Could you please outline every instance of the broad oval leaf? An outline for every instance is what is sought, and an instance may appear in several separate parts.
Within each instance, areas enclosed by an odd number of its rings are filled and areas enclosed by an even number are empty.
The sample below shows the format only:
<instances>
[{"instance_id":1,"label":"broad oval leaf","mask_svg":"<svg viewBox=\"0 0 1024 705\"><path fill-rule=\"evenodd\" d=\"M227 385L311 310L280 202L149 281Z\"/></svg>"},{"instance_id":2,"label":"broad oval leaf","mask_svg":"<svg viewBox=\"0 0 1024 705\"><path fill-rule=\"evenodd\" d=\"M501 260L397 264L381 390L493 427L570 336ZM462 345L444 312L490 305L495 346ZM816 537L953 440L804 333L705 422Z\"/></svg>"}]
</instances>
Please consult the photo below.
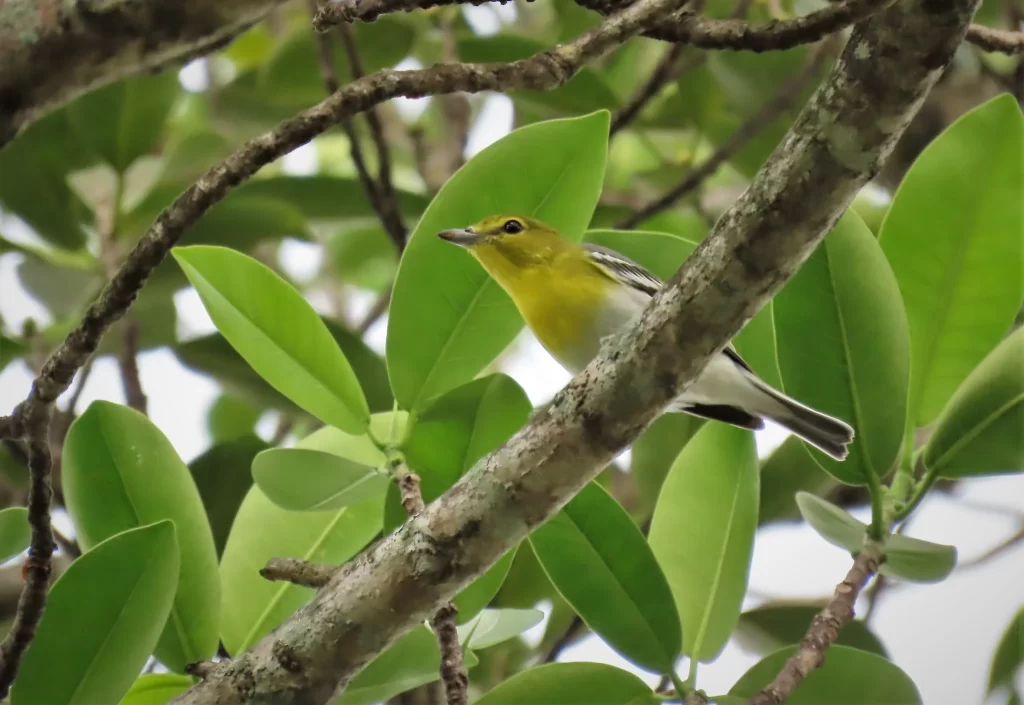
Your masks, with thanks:
<instances>
[{"instance_id":1,"label":"broad oval leaf","mask_svg":"<svg viewBox=\"0 0 1024 705\"><path fill-rule=\"evenodd\" d=\"M482 575L475 579L454 598L453 602L458 612L456 620L460 623L466 622L486 607L498 593L507 578L518 550L518 545L506 553Z\"/></svg>"},{"instance_id":2,"label":"broad oval leaf","mask_svg":"<svg viewBox=\"0 0 1024 705\"><path fill-rule=\"evenodd\" d=\"M174 72L167 71L160 74L133 77L111 83L85 94L68 105L66 110L69 122L80 140L117 171L123 172L137 159L155 148L163 130L165 120L180 90L178 79Z\"/></svg>"},{"instance_id":3,"label":"broad oval leaf","mask_svg":"<svg viewBox=\"0 0 1024 705\"><path fill-rule=\"evenodd\" d=\"M179 578L171 615L154 654L171 670L181 671L186 664L209 658L216 652L220 604L220 587L217 577L217 552L202 500L189 471L163 433L143 415L127 407L97 400L72 425L65 440L63 455L63 478L66 506L74 522L80 543L85 550L123 531L165 519L173 520L181 554Z\"/></svg>"},{"instance_id":4,"label":"broad oval leaf","mask_svg":"<svg viewBox=\"0 0 1024 705\"><path fill-rule=\"evenodd\" d=\"M221 640L231 655L243 652L271 631L314 596L314 590L284 582L271 582L262 578L259 572L270 558L285 556L339 566L360 551L381 529L382 497L332 511L308 512L291 512L278 507L254 485L249 492L238 511L221 560L220 576L224 598L221 625Z\"/></svg>"},{"instance_id":5,"label":"broad oval leaf","mask_svg":"<svg viewBox=\"0 0 1024 705\"><path fill-rule=\"evenodd\" d=\"M879 572L884 575L920 582L939 582L950 574L956 565L957 553L955 547L929 542L897 534L887 537L885 562L880 566ZM800 511L811 527L828 542L854 553L859 553L868 530L867 526L842 509L820 498L805 492L799 492L796 499Z\"/></svg>"},{"instance_id":6,"label":"broad oval leaf","mask_svg":"<svg viewBox=\"0 0 1024 705\"><path fill-rule=\"evenodd\" d=\"M390 481L389 475L372 467L353 462L339 456L325 452L300 448L270 448L258 454L252 464L253 479L267 497L281 508L294 511L313 511L335 509L360 503L385 494Z\"/></svg>"},{"instance_id":7,"label":"broad oval leaf","mask_svg":"<svg viewBox=\"0 0 1024 705\"><path fill-rule=\"evenodd\" d=\"M897 279L909 320L912 349L912 373L909 409L910 420L919 428L934 420L960 383L1008 331L1024 299L1024 278L1020 275L1024 252L1024 221L1019 210L1024 190L1024 119L1014 97L1006 93L968 112L925 148L904 178L883 223L879 239Z\"/></svg>"},{"instance_id":8,"label":"broad oval leaf","mask_svg":"<svg viewBox=\"0 0 1024 705\"><path fill-rule=\"evenodd\" d=\"M643 515L648 518L654 509L665 478L679 454L705 422L702 418L688 414L673 413L662 415L641 434L631 447L631 463L630 472L635 481Z\"/></svg>"},{"instance_id":9,"label":"broad oval leaf","mask_svg":"<svg viewBox=\"0 0 1024 705\"><path fill-rule=\"evenodd\" d=\"M681 648L680 622L669 585L642 534L622 507L600 486L592 481L558 514L531 534L529 541L546 574L558 591L589 626L622 655L644 668L661 673L670 672Z\"/></svg>"},{"instance_id":10,"label":"broad oval leaf","mask_svg":"<svg viewBox=\"0 0 1024 705\"><path fill-rule=\"evenodd\" d=\"M910 353L907 322L896 281L875 238L853 210L849 210L773 302L773 308L779 368L785 392L807 405L843 420L855 429L856 437L844 462L837 461L816 449L809 448L813 457L828 473L844 483L862 485L888 474L899 454L905 425Z\"/></svg>"},{"instance_id":11,"label":"broad oval leaf","mask_svg":"<svg viewBox=\"0 0 1024 705\"><path fill-rule=\"evenodd\" d=\"M387 457L368 434L353 435L329 426L318 429L301 439L296 445L297 448L322 451L365 466L377 468L384 466L387 462ZM399 442L405 437L409 415L405 411L376 413L372 414L368 431L376 438L384 442L392 440Z\"/></svg>"},{"instance_id":12,"label":"broad oval leaf","mask_svg":"<svg viewBox=\"0 0 1024 705\"><path fill-rule=\"evenodd\" d=\"M737 629L736 638L744 648L763 654L801 641L815 616L820 612L824 604L808 604L779 602L767 604L745 612L741 615ZM881 641L862 620L854 620L843 627L834 643L889 657Z\"/></svg>"},{"instance_id":13,"label":"broad oval leaf","mask_svg":"<svg viewBox=\"0 0 1024 705\"><path fill-rule=\"evenodd\" d=\"M296 290L270 269L252 258L225 248L206 246L174 248L172 253L197 291L218 330L259 375L297 404L326 423L352 433L363 432L369 421L369 411L366 399L351 366L321 319Z\"/></svg>"},{"instance_id":14,"label":"broad oval leaf","mask_svg":"<svg viewBox=\"0 0 1024 705\"><path fill-rule=\"evenodd\" d=\"M522 609L506 608L504 609L486 609L477 614L473 619L458 627L459 638L464 648L480 650L496 645L514 637L540 623L544 617L544 613L535 609Z\"/></svg>"},{"instance_id":15,"label":"broad oval leaf","mask_svg":"<svg viewBox=\"0 0 1024 705\"><path fill-rule=\"evenodd\" d=\"M218 557L222 554L237 511L253 483L250 469L254 456L268 447L266 442L254 435L250 434L213 446L189 464L189 470L199 492L213 536Z\"/></svg>"},{"instance_id":16,"label":"broad oval leaf","mask_svg":"<svg viewBox=\"0 0 1024 705\"><path fill-rule=\"evenodd\" d=\"M1018 329L1001 343L975 368L951 398L939 418L923 452L923 462L928 469L943 477L958 477L966 475L1018 472L1024 470L1024 361L1024 329Z\"/></svg>"},{"instance_id":17,"label":"broad oval leaf","mask_svg":"<svg viewBox=\"0 0 1024 705\"><path fill-rule=\"evenodd\" d=\"M0 511L0 562L4 562L26 550L30 546L31 534L28 519L28 510L23 507L12 507Z\"/></svg>"},{"instance_id":18,"label":"broad oval leaf","mask_svg":"<svg viewBox=\"0 0 1024 705\"><path fill-rule=\"evenodd\" d=\"M885 705L922 705L922 699L913 681L896 665L880 656L845 646L834 645L829 648L823 665L810 673L792 692L786 701L787 705ZM730 695L749 699L773 680L797 647L791 646L778 650L763 659L745 673L730 691Z\"/></svg>"},{"instance_id":19,"label":"broad oval leaf","mask_svg":"<svg viewBox=\"0 0 1024 705\"><path fill-rule=\"evenodd\" d=\"M163 521L119 533L93 547L73 563L52 587L37 634L24 658L11 693L11 705L89 705L118 702L137 677L158 640L169 616L178 580L179 550L172 521Z\"/></svg>"},{"instance_id":20,"label":"broad oval leaf","mask_svg":"<svg viewBox=\"0 0 1024 705\"><path fill-rule=\"evenodd\" d=\"M813 459L805 443L795 436L790 436L766 458L761 461L761 493L759 522L763 525L774 522L798 519L801 515L795 500L797 492L804 491L817 495L824 495L840 485L835 479L823 471L819 464Z\"/></svg>"},{"instance_id":21,"label":"broad oval leaf","mask_svg":"<svg viewBox=\"0 0 1024 705\"><path fill-rule=\"evenodd\" d=\"M1012 686L1024 660L1024 607L1014 617L1003 634L998 645L990 667L987 693L1004 685Z\"/></svg>"},{"instance_id":22,"label":"broad oval leaf","mask_svg":"<svg viewBox=\"0 0 1024 705\"><path fill-rule=\"evenodd\" d=\"M131 686L118 705L164 705L176 696L192 687L195 682L193 678L187 676L172 674L147 674L139 677Z\"/></svg>"},{"instance_id":23,"label":"broad oval leaf","mask_svg":"<svg viewBox=\"0 0 1024 705\"><path fill-rule=\"evenodd\" d=\"M658 699L649 686L632 673L604 664L583 662L549 664L523 671L513 676L488 692L476 701L475 705L547 705L553 703L560 705L643 705L657 703Z\"/></svg>"},{"instance_id":24,"label":"broad oval leaf","mask_svg":"<svg viewBox=\"0 0 1024 705\"><path fill-rule=\"evenodd\" d=\"M403 636L356 675L346 687L340 697L333 701L333 705L372 705L386 702L397 695L440 678L439 665L441 658L436 636L425 626L419 626ZM472 651L463 651L464 665L471 669L478 661Z\"/></svg>"},{"instance_id":25,"label":"broad oval leaf","mask_svg":"<svg viewBox=\"0 0 1024 705\"><path fill-rule=\"evenodd\" d=\"M417 225L400 263L391 304L387 343L387 363L396 400L407 410L420 410L433 398L474 377L510 343L524 325L513 303L467 252L437 238L437 233L448 228L465 227L495 213L519 213L540 218L574 241L581 238L600 195L607 149L608 112L600 111L583 117L549 121L520 128L478 153L443 186Z\"/></svg>"},{"instance_id":26,"label":"broad oval leaf","mask_svg":"<svg viewBox=\"0 0 1024 705\"><path fill-rule=\"evenodd\" d=\"M675 461L663 485L653 516L648 542L671 587L683 632L683 652L703 662L713 661L724 647L738 620L747 586L755 532L758 522L759 475L755 443L751 432L719 423L707 423L689 442Z\"/></svg>"}]
</instances>

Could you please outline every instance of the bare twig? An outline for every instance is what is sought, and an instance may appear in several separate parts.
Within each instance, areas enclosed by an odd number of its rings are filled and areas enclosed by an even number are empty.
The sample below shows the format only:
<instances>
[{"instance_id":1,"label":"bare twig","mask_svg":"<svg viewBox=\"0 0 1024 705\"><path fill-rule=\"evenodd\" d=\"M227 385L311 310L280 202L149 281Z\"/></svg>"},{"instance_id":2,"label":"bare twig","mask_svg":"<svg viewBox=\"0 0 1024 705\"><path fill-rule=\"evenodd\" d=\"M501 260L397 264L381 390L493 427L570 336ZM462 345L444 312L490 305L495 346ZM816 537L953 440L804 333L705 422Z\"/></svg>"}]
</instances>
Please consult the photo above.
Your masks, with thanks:
<instances>
[{"instance_id":1,"label":"bare twig","mask_svg":"<svg viewBox=\"0 0 1024 705\"><path fill-rule=\"evenodd\" d=\"M357 326L357 330L361 335L366 333L369 329L388 309L393 291L393 284L381 293L371 308Z\"/></svg>"},{"instance_id":2,"label":"bare twig","mask_svg":"<svg viewBox=\"0 0 1024 705\"><path fill-rule=\"evenodd\" d=\"M122 322L122 348L119 355L119 367L121 371L122 381L128 406L146 415L148 405L147 398L142 388L137 358L139 350L139 322L128 312Z\"/></svg>"},{"instance_id":3,"label":"bare twig","mask_svg":"<svg viewBox=\"0 0 1024 705\"><path fill-rule=\"evenodd\" d=\"M1024 544L1024 525L1013 534L975 558L961 563L957 566L957 571L962 571L974 568L984 564L1012 549Z\"/></svg>"},{"instance_id":4,"label":"bare twig","mask_svg":"<svg viewBox=\"0 0 1024 705\"><path fill-rule=\"evenodd\" d=\"M985 51L1002 53L1010 55L1024 54L1024 32L995 29L973 23L968 29L966 39Z\"/></svg>"},{"instance_id":5,"label":"bare twig","mask_svg":"<svg viewBox=\"0 0 1024 705\"><path fill-rule=\"evenodd\" d=\"M648 79L613 118L610 126L609 135L613 136L632 121L650 101L660 93L662 89L673 77L674 71L687 45L681 43L672 45L661 59Z\"/></svg>"},{"instance_id":6,"label":"bare twig","mask_svg":"<svg viewBox=\"0 0 1024 705\"><path fill-rule=\"evenodd\" d=\"M876 543L868 543L856 558L853 565L842 582L838 585L831 600L814 618L804 638L796 651L787 661L783 668L773 681L748 701L747 705L782 705L793 691L814 670L823 664L825 652L838 637L841 629L853 620L856 600L867 581L876 573L884 555L883 545Z\"/></svg>"},{"instance_id":7,"label":"bare twig","mask_svg":"<svg viewBox=\"0 0 1024 705\"><path fill-rule=\"evenodd\" d=\"M446 138L442 146L442 154L444 159L443 172L446 179L456 172L464 162L464 154L471 125L471 108L467 95L462 93L450 93L440 97L442 113L445 119ZM441 19L442 45L441 59L445 62L453 63L458 61L457 48L452 15L448 14Z\"/></svg>"},{"instance_id":8,"label":"bare twig","mask_svg":"<svg viewBox=\"0 0 1024 705\"><path fill-rule=\"evenodd\" d=\"M572 620L561 635L552 645L545 656L543 662L546 663L551 663L555 662L563 650L569 646L574 641L585 626L583 621L577 614Z\"/></svg>"},{"instance_id":9,"label":"bare twig","mask_svg":"<svg viewBox=\"0 0 1024 705\"><path fill-rule=\"evenodd\" d=\"M432 629L435 633L441 653L440 672L446 695L447 705L466 705L468 701L468 672L465 666L462 648L460 644L456 626L457 609L452 602L446 602L435 612L430 621ZM420 478L403 463L399 462L393 466L393 477L399 489L403 506L409 518L419 515L425 508L420 487Z\"/></svg>"},{"instance_id":10,"label":"bare twig","mask_svg":"<svg viewBox=\"0 0 1024 705\"><path fill-rule=\"evenodd\" d=\"M797 99L817 73L834 46L833 42L825 42L817 48L801 71L781 86L777 94L742 124L702 163L688 171L680 183L658 198L636 212L615 227L624 229L633 228L646 219L669 208L680 199L696 189L753 138L793 106Z\"/></svg>"},{"instance_id":11,"label":"bare twig","mask_svg":"<svg viewBox=\"0 0 1024 705\"><path fill-rule=\"evenodd\" d=\"M322 588L337 571L337 567L327 566L300 559L286 558L272 558L267 563L265 567L260 570L260 575L265 579L271 581L283 581L316 589Z\"/></svg>"},{"instance_id":12,"label":"bare twig","mask_svg":"<svg viewBox=\"0 0 1024 705\"><path fill-rule=\"evenodd\" d=\"M893 0L845 0L809 14L786 20L775 20L755 24L736 19L712 19L689 13L678 13L657 23L643 34L647 37L709 49L727 49L759 52L787 49L816 42L878 12L892 4ZM320 31L341 22L372 21L384 13L422 9L451 4L455 0L329 0L320 7L313 26ZM577 4L607 16L628 6L632 0L577 0Z\"/></svg>"}]
</instances>

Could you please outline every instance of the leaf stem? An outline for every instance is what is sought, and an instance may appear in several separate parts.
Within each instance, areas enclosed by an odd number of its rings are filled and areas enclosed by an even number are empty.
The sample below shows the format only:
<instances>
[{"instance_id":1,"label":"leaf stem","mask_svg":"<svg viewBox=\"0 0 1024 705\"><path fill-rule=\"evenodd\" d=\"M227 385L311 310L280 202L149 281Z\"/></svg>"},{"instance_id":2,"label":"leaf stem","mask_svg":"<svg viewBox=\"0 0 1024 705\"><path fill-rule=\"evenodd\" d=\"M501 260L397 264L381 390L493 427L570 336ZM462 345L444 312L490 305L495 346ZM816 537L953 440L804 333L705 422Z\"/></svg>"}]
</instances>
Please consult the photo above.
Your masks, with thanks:
<instances>
[{"instance_id":1,"label":"leaf stem","mask_svg":"<svg viewBox=\"0 0 1024 705\"><path fill-rule=\"evenodd\" d=\"M691 657L689 665L688 677L686 681L681 681L679 675L674 669L668 674L678 695L681 703L696 686L696 682L698 661L695 657Z\"/></svg>"}]
</instances>

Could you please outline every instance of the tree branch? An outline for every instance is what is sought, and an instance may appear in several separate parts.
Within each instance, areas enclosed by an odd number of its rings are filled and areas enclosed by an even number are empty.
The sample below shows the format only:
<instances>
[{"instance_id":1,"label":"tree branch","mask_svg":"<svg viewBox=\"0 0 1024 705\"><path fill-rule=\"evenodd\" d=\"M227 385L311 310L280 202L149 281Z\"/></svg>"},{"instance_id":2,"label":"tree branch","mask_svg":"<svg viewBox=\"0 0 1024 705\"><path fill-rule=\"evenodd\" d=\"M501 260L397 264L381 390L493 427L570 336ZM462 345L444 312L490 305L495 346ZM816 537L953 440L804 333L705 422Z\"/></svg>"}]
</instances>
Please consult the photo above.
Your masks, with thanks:
<instances>
[{"instance_id":1,"label":"tree branch","mask_svg":"<svg viewBox=\"0 0 1024 705\"><path fill-rule=\"evenodd\" d=\"M691 169L685 174L681 182L663 195L640 209L616 226L621 229L631 229L648 218L669 208L680 199L697 188L737 153L754 137L793 106L799 96L821 68L826 57L830 55L834 44L827 41L818 47L801 71L781 86L777 94L742 124L718 147L714 153L698 166Z\"/></svg>"},{"instance_id":2,"label":"tree branch","mask_svg":"<svg viewBox=\"0 0 1024 705\"><path fill-rule=\"evenodd\" d=\"M825 652L838 637L842 628L852 621L855 615L854 608L857 598L867 581L876 573L884 555L883 545L869 542L860 553L844 579L836 588L833 596L829 602L814 618L806 634L795 653L791 656L775 679L748 701L747 705L781 705L809 674L824 663Z\"/></svg>"},{"instance_id":3,"label":"tree branch","mask_svg":"<svg viewBox=\"0 0 1024 705\"><path fill-rule=\"evenodd\" d=\"M664 409L801 265L880 166L962 40L977 3L973 0L942 2L902 2L856 27L829 80L819 89L762 170L679 271L656 296L640 318L605 346L602 353L502 447L485 458L426 510L343 566L324 589L262 641L174 701L179 705L205 703L307 703L328 701L368 662L497 561L505 551L560 509ZM273 656L279 646L287 644L300 668L285 669ZM651 11L649 1L629 8L634 13Z\"/></svg>"},{"instance_id":4,"label":"tree branch","mask_svg":"<svg viewBox=\"0 0 1024 705\"><path fill-rule=\"evenodd\" d=\"M609 132L610 136L613 136L632 121L650 101L660 93L662 89L672 78L686 45L680 43L672 45L661 59L646 82L639 88L633 96L612 119Z\"/></svg>"},{"instance_id":5,"label":"tree branch","mask_svg":"<svg viewBox=\"0 0 1024 705\"><path fill-rule=\"evenodd\" d=\"M185 62L219 48L260 19L283 0L79 0L75 2L0 2L0 147L13 138L18 131L48 111L95 87L132 75L149 72Z\"/></svg>"},{"instance_id":6,"label":"tree branch","mask_svg":"<svg viewBox=\"0 0 1024 705\"><path fill-rule=\"evenodd\" d=\"M269 581L285 581L298 585L315 589L320 589L328 583L332 575L337 571L336 567L323 565L300 559L286 558L272 558L260 572L261 577Z\"/></svg>"},{"instance_id":7,"label":"tree branch","mask_svg":"<svg viewBox=\"0 0 1024 705\"><path fill-rule=\"evenodd\" d=\"M969 28L967 34L967 40L986 51L993 52L998 52L1010 55L1024 54L1024 32L995 29L973 23Z\"/></svg>"}]
</instances>

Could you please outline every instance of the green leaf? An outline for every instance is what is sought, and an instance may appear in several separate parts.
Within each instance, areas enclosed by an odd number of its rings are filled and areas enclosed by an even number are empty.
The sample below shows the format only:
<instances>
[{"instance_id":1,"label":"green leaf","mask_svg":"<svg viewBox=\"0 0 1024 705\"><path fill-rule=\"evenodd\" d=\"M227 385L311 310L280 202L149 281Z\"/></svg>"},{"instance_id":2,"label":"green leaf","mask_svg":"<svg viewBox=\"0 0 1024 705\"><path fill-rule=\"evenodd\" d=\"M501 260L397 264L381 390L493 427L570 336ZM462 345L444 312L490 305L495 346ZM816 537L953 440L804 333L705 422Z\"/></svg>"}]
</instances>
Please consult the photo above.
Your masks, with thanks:
<instances>
[{"instance_id":1,"label":"green leaf","mask_svg":"<svg viewBox=\"0 0 1024 705\"><path fill-rule=\"evenodd\" d=\"M31 538L30 528L28 522L28 510L23 507L11 507L0 511L0 562L4 562L28 549Z\"/></svg>"},{"instance_id":2,"label":"green leaf","mask_svg":"<svg viewBox=\"0 0 1024 705\"><path fill-rule=\"evenodd\" d=\"M42 303L57 318L77 316L94 297L104 283L100 274L97 270L84 269L79 267L63 266L34 257L26 257L17 267L17 276L24 289Z\"/></svg>"},{"instance_id":3,"label":"green leaf","mask_svg":"<svg viewBox=\"0 0 1024 705\"><path fill-rule=\"evenodd\" d=\"M65 440L63 454L63 486L67 509L74 522L80 544L87 549L123 531L166 519L174 521L180 554L180 573L171 614L154 654L171 670L181 671L186 664L211 657L216 652L220 591L215 544L200 495L186 467L162 432L143 415L127 407L97 400L72 425Z\"/></svg>"},{"instance_id":4,"label":"green leaf","mask_svg":"<svg viewBox=\"0 0 1024 705\"><path fill-rule=\"evenodd\" d=\"M253 484L250 469L254 456L269 446L262 440L251 433L213 446L190 463L189 469L200 495L213 536L218 557L221 556L237 512L244 498Z\"/></svg>"},{"instance_id":5,"label":"green leaf","mask_svg":"<svg viewBox=\"0 0 1024 705\"><path fill-rule=\"evenodd\" d=\"M357 179L319 174L310 176L276 176L252 179L244 183L225 202L234 197L243 198L274 198L290 203L301 211L306 218L314 221L371 220L376 218L375 212L367 200L363 188ZM428 199L422 195L398 189L397 198L401 214L408 218L418 217L427 207Z\"/></svg>"},{"instance_id":6,"label":"green leaf","mask_svg":"<svg viewBox=\"0 0 1024 705\"><path fill-rule=\"evenodd\" d=\"M266 266L249 257L225 248L194 246L174 249L173 254L197 290L217 328L253 369L277 389L324 422L353 433L366 429L369 420L369 409L355 373L318 315L297 291Z\"/></svg>"},{"instance_id":7,"label":"green leaf","mask_svg":"<svg viewBox=\"0 0 1024 705\"><path fill-rule=\"evenodd\" d=\"M398 257L395 247L380 224L357 228L344 228L338 232L328 241L326 249L330 259L330 265L340 278L346 283L380 292L386 289L394 279L398 264Z\"/></svg>"},{"instance_id":8,"label":"green leaf","mask_svg":"<svg viewBox=\"0 0 1024 705\"><path fill-rule=\"evenodd\" d=\"M1024 249L1024 226L1019 207L1024 191L1024 120L1014 98L1006 93L967 113L924 149L902 181L878 236L898 281L909 320L912 348L912 374L909 409L910 420L918 428L934 420L960 383L1008 331L1024 299L1024 279L1019 271Z\"/></svg>"},{"instance_id":9,"label":"green leaf","mask_svg":"<svg viewBox=\"0 0 1024 705\"><path fill-rule=\"evenodd\" d=\"M352 367L355 374L366 397L368 406L372 413L390 411L394 408L394 400L391 390L386 366L382 357L368 347L361 337L332 320L323 318L325 324Z\"/></svg>"},{"instance_id":10,"label":"green leaf","mask_svg":"<svg viewBox=\"0 0 1024 705\"><path fill-rule=\"evenodd\" d=\"M100 543L73 562L53 586L37 633L23 660L11 694L12 705L88 705L118 702L134 681L156 644L170 612L178 579L179 549L172 521L159 522L119 533Z\"/></svg>"},{"instance_id":11,"label":"green leaf","mask_svg":"<svg viewBox=\"0 0 1024 705\"><path fill-rule=\"evenodd\" d=\"M246 401L228 394L222 394L211 405L207 414L207 429L215 443L233 440L237 438L255 433L255 427L262 414L260 409Z\"/></svg>"},{"instance_id":12,"label":"green leaf","mask_svg":"<svg viewBox=\"0 0 1024 705\"><path fill-rule=\"evenodd\" d=\"M685 446L703 425L704 419L688 414L663 414L633 443L631 450L631 473L635 479L643 516L650 516L654 509L665 478L676 458Z\"/></svg>"},{"instance_id":13,"label":"green leaf","mask_svg":"<svg viewBox=\"0 0 1024 705\"><path fill-rule=\"evenodd\" d=\"M221 640L230 654L235 655L243 652L269 633L314 596L314 590L284 582L269 582L258 574L270 558L285 556L338 566L357 554L381 529L382 503L380 498L332 511L316 512L291 512L277 507L255 485L250 490L238 511L221 560L220 575L224 597L221 626Z\"/></svg>"},{"instance_id":14,"label":"green leaf","mask_svg":"<svg viewBox=\"0 0 1024 705\"><path fill-rule=\"evenodd\" d=\"M795 500L797 492L804 491L817 495L824 495L840 485L834 478L824 472L811 455L806 445L798 437L790 436L761 463L761 494L759 518L761 524L797 519L801 516Z\"/></svg>"},{"instance_id":15,"label":"green leaf","mask_svg":"<svg viewBox=\"0 0 1024 705\"><path fill-rule=\"evenodd\" d=\"M1013 686L1015 678L1024 660L1024 607L1014 617L1003 634L997 647L990 669L987 690L987 694L1002 686Z\"/></svg>"},{"instance_id":16,"label":"green leaf","mask_svg":"<svg viewBox=\"0 0 1024 705\"><path fill-rule=\"evenodd\" d=\"M131 686L118 705L164 705L177 695L191 688L195 681L191 677L172 674L147 674L139 677Z\"/></svg>"},{"instance_id":17,"label":"green leaf","mask_svg":"<svg viewBox=\"0 0 1024 705\"><path fill-rule=\"evenodd\" d=\"M0 334L0 372L9 364L24 355L26 351L25 346L19 341L7 337Z\"/></svg>"},{"instance_id":18,"label":"green leaf","mask_svg":"<svg viewBox=\"0 0 1024 705\"><path fill-rule=\"evenodd\" d=\"M336 509L383 496L391 480L387 473L325 452L296 448L269 448L256 456L252 464L253 479L267 497L280 507L293 511L312 511Z\"/></svg>"},{"instance_id":19,"label":"green leaf","mask_svg":"<svg viewBox=\"0 0 1024 705\"><path fill-rule=\"evenodd\" d=\"M580 240L600 194L607 148L608 113L600 112L578 118L555 120L517 129L476 155L445 183L417 225L402 258L391 303L387 345L387 361L395 397L405 409L421 410L435 397L473 378L512 341L524 325L513 303L469 254L435 236L444 229L467 226L494 213L519 213L540 218L571 239Z\"/></svg>"},{"instance_id":20,"label":"green leaf","mask_svg":"<svg viewBox=\"0 0 1024 705\"><path fill-rule=\"evenodd\" d=\"M485 609L468 622L458 628L459 639L464 648L481 650L498 644L515 637L541 622L545 613L535 609Z\"/></svg>"},{"instance_id":21,"label":"green leaf","mask_svg":"<svg viewBox=\"0 0 1024 705\"><path fill-rule=\"evenodd\" d=\"M822 610L823 604L771 603L743 613L740 618L736 635L743 646L761 654L800 642L804 637L814 617ZM835 643L888 657L883 644L862 620L854 620L842 628Z\"/></svg>"},{"instance_id":22,"label":"green leaf","mask_svg":"<svg viewBox=\"0 0 1024 705\"><path fill-rule=\"evenodd\" d=\"M89 165L89 160L83 160L82 154L87 152L74 138L66 119L66 111L60 109L45 116L25 129L0 152L0 204L7 212L15 214L29 225L40 237L53 246L67 250L78 250L84 247L86 240L85 226L92 223L93 215L90 209L66 183L66 176L71 170ZM33 168L24 168L30 163Z\"/></svg>"},{"instance_id":23,"label":"green leaf","mask_svg":"<svg viewBox=\"0 0 1024 705\"><path fill-rule=\"evenodd\" d=\"M595 229L586 231L583 240L587 242L607 247L620 253L642 265L652 273L664 280L670 279L689 256L698 243L692 240L675 234L645 231L628 231L605 229Z\"/></svg>"},{"instance_id":24,"label":"green leaf","mask_svg":"<svg viewBox=\"0 0 1024 705\"><path fill-rule=\"evenodd\" d=\"M809 449L813 457L830 475L847 484L862 485L888 474L899 456L905 425L910 353L907 323L896 282L877 241L853 210L849 210L773 302L778 361L785 392L808 406L848 422L857 432L846 461L838 462L816 449Z\"/></svg>"},{"instance_id":25,"label":"green leaf","mask_svg":"<svg viewBox=\"0 0 1024 705\"><path fill-rule=\"evenodd\" d=\"M737 622L746 590L758 514L758 465L753 433L724 424L710 423L704 425L678 456L665 481L654 512L648 540L672 590L683 631L683 652L705 662L713 661L724 647Z\"/></svg>"},{"instance_id":26,"label":"green leaf","mask_svg":"<svg viewBox=\"0 0 1024 705\"><path fill-rule=\"evenodd\" d=\"M171 70L160 73L129 78L105 85L78 98L67 106L68 120L80 140L107 163L122 173L139 157L152 151L158 144L166 118L180 90L177 74Z\"/></svg>"},{"instance_id":27,"label":"green leaf","mask_svg":"<svg viewBox=\"0 0 1024 705\"><path fill-rule=\"evenodd\" d=\"M874 705L922 705L922 699L915 684L898 666L879 656L845 646L834 645L829 648L823 665L810 673L792 692L786 701L787 705L863 705L868 702ZM730 691L730 695L750 698L771 682L797 647L790 646L767 656L745 673Z\"/></svg>"},{"instance_id":28,"label":"green leaf","mask_svg":"<svg viewBox=\"0 0 1024 705\"><path fill-rule=\"evenodd\" d=\"M369 467L383 467L387 462L387 458L368 434L352 435L331 427L323 427L305 437L296 444L298 448L323 451ZM372 415L369 429L373 436L384 441L399 441L405 437L408 420L408 415L405 411L376 413Z\"/></svg>"},{"instance_id":29,"label":"green leaf","mask_svg":"<svg viewBox=\"0 0 1024 705\"><path fill-rule=\"evenodd\" d=\"M679 622L669 585L642 534L622 507L600 486L592 481L557 515L532 533L529 541L546 574L559 592L587 624L622 655L644 668L661 673L669 672L679 654L681 641Z\"/></svg>"},{"instance_id":30,"label":"green leaf","mask_svg":"<svg viewBox=\"0 0 1024 705\"><path fill-rule=\"evenodd\" d=\"M548 705L554 703L561 705L641 705L657 703L658 699L649 687L633 674L614 667L597 663L577 662L549 664L523 671L511 677L481 697L474 705Z\"/></svg>"},{"instance_id":31,"label":"green leaf","mask_svg":"<svg viewBox=\"0 0 1024 705\"><path fill-rule=\"evenodd\" d=\"M928 469L943 477L957 477L969 475L1024 471L1024 388L1024 329L1018 329L995 348L970 374L950 399L938 420L923 452L923 462Z\"/></svg>"},{"instance_id":32,"label":"green leaf","mask_svg":"<svg viewBox=\"0 0 1024 705\"><path fill-rule=\"evenodd\" d=\"M947 577L956 566L957 554L955 547L924 541L895 533L887 538L885 561L879 569L880 574L918 582L938 582ZM867 531L867 526L842 509L824 500L805 492L798 492L796 500L802 514L812 528L828 542L845 549L855 554L861 550Z\"/></svg>"},{"instance_id":33,"label":"green leaf","mask_svg":"<svg viewBox=\"0 0 1024 705\"><path fill-rule=\"evenodd\" d=\"M459 593L453 601L458 612L457 620L460 624L470 619L490 604L501 588L509 573L518 551L518 545L506 553L482 575L477 578Z\"/></svg>"},{"instance_id":34,"label":"green leaf","mask_svg":"<svg viewBox=\"0 0 1024 705\"><path fill-rule=\"evenodd\" d=\"M397 695L440 678L439 667L441 656L435 635L425 626L419 626L401 638L368 665L348 684L339 698L333 701L333 705L369 705L386 702ZM464 663L468 669L477 663L477 659L471 651L463 651Z\"/></svg>"}]
</instances>

